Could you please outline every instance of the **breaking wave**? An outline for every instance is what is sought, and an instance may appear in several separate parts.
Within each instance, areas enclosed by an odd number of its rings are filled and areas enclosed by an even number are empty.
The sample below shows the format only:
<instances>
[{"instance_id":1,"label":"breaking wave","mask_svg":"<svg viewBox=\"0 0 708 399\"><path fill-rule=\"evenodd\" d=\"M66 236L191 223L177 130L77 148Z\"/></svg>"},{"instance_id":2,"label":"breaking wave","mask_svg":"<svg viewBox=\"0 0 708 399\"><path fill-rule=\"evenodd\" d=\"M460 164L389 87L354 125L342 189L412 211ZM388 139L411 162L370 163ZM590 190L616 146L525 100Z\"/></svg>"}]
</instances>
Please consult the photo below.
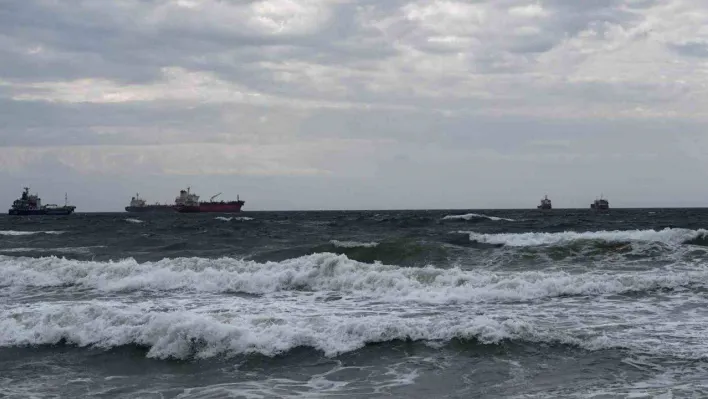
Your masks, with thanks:
<instances>
[{"instance_id":1,"label":"breaking wave","mask_svg":"<svg viewBox=\"0 0 708 399\"><path fill-rule=\"evenodd\" d=\"M515 247L523 247L559 245L563 245L579 241L600 241L614 243L647 242L655 242L671 246L686 244L708 244L703 242L707 237L708 230L701 229L697 230L674 228L666 228L662 230L641 230L582 232L573 232L569 231L557 233L531 232L525 233L484 234L473 232L458 232L468 234L470 241L487 244L501 245Z\"/></svg>"},{"instance_id":2,"label":"breaking wave","mask_svg":"<svg viewBox=\"0 0 708 399\"><path fill-rule=\"evenodd\" d=\"M512 222L517 221L514 219L504 218L473 213L467 213L469 214L455 215L448 215L442 218L444 220L463 220L467 221L475 219L482 219L480 218L488 219L494 221L507 221Z\"/></svg>"},{"instance_id":3,"label":"breaking wave","mask_svg":"<svg viewBox=\"0 0 708 399\"><path fill-rule=\"evenodd\" d=\"M549 308L538 311L523 309L476 314L468 309L435 313L433 307L423 314L397 310L390 312L353 312L343 309L314 315L311 308L290 309L288 304L280 303L284 308L253 307L243 302L220 303L218 308L190 307L163 301L130 304L108 301L46 303L6 307L0 310L0 347L10 347L63 344L107 349L125 346L148 347L147 357L166 359L194 359L253 354L273 356L285 353L297 348L307 347L322 351L325 356L335 356L360 349L368 344L407 340L440 345L456 340L471 341L484 345L498 344L510 341L568 345L590 350L620 349L641 353L691 359L701 359L708 356L708 347L701 344L705 325L701 323L679 323L663 322L644 316L627 315L619 325L604 317L578 314L569 319L563 311L555 312ZM676 346L676 339L694 344ZM653 317L666 318L666 313L656 313ZM239 311L244 305L248 312Z\"/></svg>"},{"instance_id":4,"label":"breaking wave","mask_svg":"<svg viewBox=\"0 0 708 399\"><path fill-rule=\"evenodd\" d=\"M437 264L446 262L447 258L446 248L438 243L432 242L423 242L407 239L372 241L368 242L349 240L333 240L317 245L305 245L262 252L250 255L249 259L261 262L274 261L281 261L315 254L328 253L345 255L350 259L367 263L378 263L393 264L405 266L417 266L421 267L431 263Z\"/></svg>"},{"instance_id":5,"label":"breaking wave","mask_svg":"<svg viewBox=\"0 0 708 399\"><path fill-rule=\"evenodd\" d=\"M573 274L561 271L496 272L481 270L469 271L456 268L452 269L404 267L357 262L344 255L322 253L276 262L261 263L227 258L216 259L190 258L167 259L156 262L139 263L131 259L114 262L101 262L68 260L54 257L36 258L19 258L0 256L0 285L16 290L37 287L93 289L102 292L141 291L178 291L216 293L240 293L262 295L281 292L296 292L309 291L328 295L333 292L356 298L378 298L397 303L406 302L433 304L474 303L510 303L570 296L602 296L661 290L705 288L708 280L708 270L652 270L610 274L597 271Z\"/></svg>"},{"instance_id":6,"label":"breaking wave","mask_svg":"<svg viewBox=\"0 0 708 399\"><path fill-rule=\"evenodd\" d=\"M0 347L67 344L83 347L111 348L129 345L135 345L149 348L148 357L164 359L210 358L221 355L258 354L273 356L301 347L310 347L321 351L327 356L333 356L363 348L366 344L402 340L425 341L449 341L453 339L476 340L483 344L495 344L505 340L521 340L533 342L561 343L589 347L600 347L606 343L580 339L560 331L542 327L527 319L519 318L500 320L482 315L463 319L445 316L421 319L393 317L386 315L351 317L331 315L316 319L292 316L283 318L232 314L224 316L181 310L169 312L147 309L137 306L115 306L111 304L82 303L70 305L48 304L36 307L19 307L0 311Z\"/></svg>"},{"instance_id":7,"label":"breaking wave","mask_svg":"<svg viewBox=\"0 0 708 399\"><path fill-rule=\"evenodd\" d=\"M133 218L126 218L125 221L130 223L139 224L140 224L145 222L139 219Z\"/></svg>"}]
</instances>

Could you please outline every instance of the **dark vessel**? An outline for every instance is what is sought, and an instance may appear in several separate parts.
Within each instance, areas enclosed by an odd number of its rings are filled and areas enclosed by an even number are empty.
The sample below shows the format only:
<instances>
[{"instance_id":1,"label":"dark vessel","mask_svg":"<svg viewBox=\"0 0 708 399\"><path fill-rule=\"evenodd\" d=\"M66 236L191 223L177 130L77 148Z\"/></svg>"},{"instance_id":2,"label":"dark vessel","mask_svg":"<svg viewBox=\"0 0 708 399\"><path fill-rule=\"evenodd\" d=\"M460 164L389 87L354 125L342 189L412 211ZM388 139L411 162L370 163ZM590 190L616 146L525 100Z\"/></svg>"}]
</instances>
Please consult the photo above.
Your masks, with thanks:
<instances>
[{"instance_id":1,"label":"dark vessel","mask_svg":"<svg viewBox=\"0 0 708 399\"><path fill-rule=\"evenodd\" d=\"M126 212L139 212L143 213L148 212L174 212L176 208L172 205L164 204L157 203L148 205L145 200L139 197L139 194L136 193L136 196L131 198L130 205L125 207Z\"/></svg>"},{"instance_id":2,"label":"dark vessel","mask_svg":"<svg viewBox=\"0 0 708 399\"><path fill-rule=\"evenodd\" d=\"M41 205L41 199L37 194L31 195L28 187L24 187L24 191L19 199L14 200L12 205L8 212L9 215L68 215L74 212L76 207L72 205L68 205L68 200L65 193L65 206L60 206L53 204Z\"/></svg>"},{"instance_id":3,"label":"dark vessel","mask_svg":"<svg viewBox=\"0 0 708 399\"><path fill-rule=\"evenodd\" d=\"M195 194L191 193L189 186L186 190L180 190L180 195L175 200L175 209L181 213L199 213L203 212L220 213L236 213L240 211L245 202L239 199L237 195L237 201L214 201L214 199L222 193L219 193L211 197L209 201L199 201L199 196Z\"/></svg>"},{"instance_id":4,"label":"dark vessel","mask_svg":"<svg viewBox=\"0 0 708 399\"><path fill-rule=\"evenodd\" d=\"M609 202L601 196L600 199L596 199L591 205L590 208L596 210L609 210Z\"/></svg>"},{"instance_id":5,"label":"dark vessel","mask_svg":"<svg viewBox=\"0 0 708 399\"><path fill-rule=\"evenodd\" d=\"M541 198L541 203L536 207L539 209L549 210L552 209L552 203L548 196L546 195L542 200Z\"/></svg>"}]
</instances>

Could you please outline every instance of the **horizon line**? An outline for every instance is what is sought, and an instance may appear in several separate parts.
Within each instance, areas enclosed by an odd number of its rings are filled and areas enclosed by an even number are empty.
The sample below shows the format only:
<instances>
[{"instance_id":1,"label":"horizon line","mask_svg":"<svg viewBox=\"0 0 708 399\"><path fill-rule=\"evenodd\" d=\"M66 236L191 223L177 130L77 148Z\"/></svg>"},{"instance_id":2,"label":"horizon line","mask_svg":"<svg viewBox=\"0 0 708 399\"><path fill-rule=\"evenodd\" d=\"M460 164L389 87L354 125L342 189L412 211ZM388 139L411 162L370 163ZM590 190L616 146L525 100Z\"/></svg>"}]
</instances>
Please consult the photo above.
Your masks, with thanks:
<instances>
[{"instance_id":1,"label":"horizon line","mask_svg":"<svg viewBox=\"0 0 708 399\"><path fill-rule=\"evenodd\" d=\"M589 207L569 207L567 208L555 208L548 210L543 210L536 208L380 208L356 209L358 208L340 209L274 209L244 210L232 213L224 212L200 212L195 214L209 213L210 214L234 214L260 212L371 212L394 211L536 211L546 213L552 212L558 210L580 210L595 211ZM613 207L608 210L604 210L600 212L610 212L613 210L645 210L668 209L708 209L708 204L703 206L660 206L622 207ZM129 212L124 210L120 211L80 211L76 210L75 214L103 213L128 214L169 214L169 212ZM176 215L180 212L174 212Z\"/></svg>"}]
</instances>

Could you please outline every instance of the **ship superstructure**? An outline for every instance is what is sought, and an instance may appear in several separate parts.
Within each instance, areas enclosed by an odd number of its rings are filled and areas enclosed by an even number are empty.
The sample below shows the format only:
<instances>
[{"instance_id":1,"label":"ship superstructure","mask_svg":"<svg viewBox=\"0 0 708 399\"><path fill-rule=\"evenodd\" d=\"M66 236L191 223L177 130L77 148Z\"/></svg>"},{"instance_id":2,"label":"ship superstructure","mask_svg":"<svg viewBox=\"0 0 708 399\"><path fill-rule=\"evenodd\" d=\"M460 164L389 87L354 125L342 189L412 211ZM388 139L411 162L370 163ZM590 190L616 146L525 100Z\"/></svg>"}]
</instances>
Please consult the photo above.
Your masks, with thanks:
<instances>
[{"instance_id":1,"label":"ship superstructure","mask_svg":"<svg viewBox=\"0 0 708 399\"><path fill-rule=\"evenodd\" d=\"M200 212L199 207L199 196L195 194L191 193L191 187L188 187L186 190L182 189L179 196L175 198L175 208L178 212L187 213L193 213Z\"/></svg>"},{"instance_id":2,"label":"ship superstructure","mask_svg":"<svg viewBox=\"0 0 708 399\"><path fill-rule=\"evenodd\" d=\"M68 204L68 198L65 193L65 202L64 206L60 206L53 204L42 205L41 198L36 194L29 194L29 187L24 187L24 190L20 198L14 200L8 212L9 215L67 215L73 213L76 207Z\"/></svg>"},{"instance_id":3,"label":"ship superstructure","mask_svg":"<svg viewBox=\"0 0 708 399\"><path fill-rule=\"evenodd\" d=\"M548 210L552 209L552 203L548 196L546 195L541 201L539 205L536 207L539 209Z\"/></svg>"},{"instance_id":4,"label":"ship superstructure","mask_svg":"<svg viewBox=\"0 0 708 399\"><path fill-rule=\"evenodd\" d=\"M591 205L590 208L596 210L609 210L609 201L601 196L600 198L595 200Z\"/></svg>"}]
</instances>

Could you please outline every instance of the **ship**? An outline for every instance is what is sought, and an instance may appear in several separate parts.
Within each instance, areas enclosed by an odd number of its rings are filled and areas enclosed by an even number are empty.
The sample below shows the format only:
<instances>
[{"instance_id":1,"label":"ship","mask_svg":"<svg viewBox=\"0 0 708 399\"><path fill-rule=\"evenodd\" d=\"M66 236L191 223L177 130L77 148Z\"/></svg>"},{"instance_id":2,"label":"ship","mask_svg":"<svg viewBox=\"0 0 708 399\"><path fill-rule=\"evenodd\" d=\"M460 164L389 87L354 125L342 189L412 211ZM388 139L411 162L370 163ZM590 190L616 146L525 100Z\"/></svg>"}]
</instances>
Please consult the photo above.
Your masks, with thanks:
<instances>
[{"instance_id":1,"label":"ship","mask_svg":"<svg viewBox=\"0 0 708 399\"><path fill-rule=\"evenodd\" d=\"M549 210L552 209L552 203L548 196L546 195L541 201L539 205L536 207L539 209Z\"/></svg>"},{"instance_id":2,"label":"ship","mask_svg":"<svg viewBox=\"0 0 708 399\"><path fill-rule=\"evenodd\" d=\"M199 213L203 212L218 213L235 213L240 212L242 207L245 203L245 201L240 200L238 196L236 201L214 201L215 198L222 194L219 193L211 197L209 201L199 201L199 196L191 192L190 186L185 190L180 190L180 195L175 200L175 208L177 212L184 213Z\"/></svg>"},{"instance_id":3,"label":"ship","mask_svg":"<svg viewBox=\"0 0 708 399\"><path fill-rule=\"evenodd\" d=\"M139 193L136 193L137 196L131 197L130 205L125 207L126 212L139 212L143 213L148 212L174 212L175 210L174 205L156 203L154 204L147 204L144 199L140 198Z\"/></svg>"},{"instance_id":4,"label":"ship","mask_svg":"<svg viewBox=\"0 0 708 399\"><path fill-rule=\"evenodd\" d=\"M598 210L609 210L609 203L607 199L602 198L602 195L600 198L595 200L590 206L591 209Z\"/></svg>"},{"instance_id":5,"label":"ship","mask_svg":"<svg viewBox=\"0 0 708 399\"><path fill-rule=\"evenodd\" d=\"M75 211L76 207L72 205L68 205L68 199L65 193L65 203L62 207L55 204L49 204L43 205L40 197L36 194L29 194L29 187L24 187L24 190L20 198L14 200L12 205L8 212L9 215L67 215L71 214Z\"/></svg>"}]
</instances>

